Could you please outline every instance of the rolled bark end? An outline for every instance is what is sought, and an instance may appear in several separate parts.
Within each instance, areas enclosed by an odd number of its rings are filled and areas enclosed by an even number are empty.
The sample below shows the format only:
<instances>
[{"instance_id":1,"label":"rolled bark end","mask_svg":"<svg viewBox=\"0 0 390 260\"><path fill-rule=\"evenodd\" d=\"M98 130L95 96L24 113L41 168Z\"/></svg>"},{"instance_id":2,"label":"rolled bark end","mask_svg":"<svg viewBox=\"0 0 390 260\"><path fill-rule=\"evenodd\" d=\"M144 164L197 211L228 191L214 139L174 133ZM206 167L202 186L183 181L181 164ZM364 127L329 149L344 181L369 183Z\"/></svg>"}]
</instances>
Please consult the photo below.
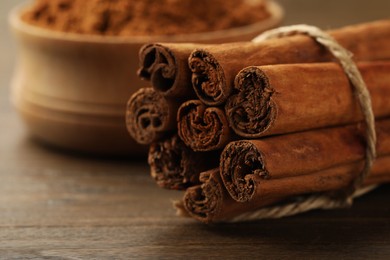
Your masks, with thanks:
<instances>
[{"instance_id":1,"label":"rolled bark end","mask_svg":"<svg viewBox=\"0 0 390 260\"><path fill-rule=\"evenodd\" d=\"M221 207L221 199L223 196L223 191L221 185L217 181L210 177L209 171L201 174L203 184L201 185L188 188L184 196L183 203L184 201L184 207L190 216L198 220L203 222L208 223L212 222L214 216L218 214Z\"/></svg>"},{"instance_id":2,"label":"rolled bark end","mask_svg":"<svg viewBox=\"0 0 390 260\"><path fill-rule=\"evenodd\" d=\"M214 106L219 105L226 101L231 91L226 86L226 82L224 72L222 68L216 59L208 52L205 50L199 49L192 52L189 58L189 66L192 72L192 84L196 94L204 103L210 106Z\"/></svg>"},{"instance_id":3,"label":"rolled bark end","mask_svg":"<svg viewBox=\"0 0 390 260\"><path fill-rule=\"evenodd\" d=\"M199 174L202 169L203 171L202 162L202 157L189 149L175 134L173 137L160 142L154 143L150 146L148 160L151 170L151 175L159 186L164 188L178 190L182 190L199 183Z\"/></svg>"},{"instance_id":4,"label":"rolled bark end","mask_svg":"<svg viewBox=\"0 0 390 260\"><path fill-rule=\"evenodd\" d=\"M145 45L140 49L139 54L139 59L140 67L137 73L139 77L145 80L150 80L152 71L151 70L153 66L156 61L156 49L152 46L154 45Z\"/></svg>"},{"instance_id":5,"label":"rolled bark end","mask_svg":"<svg viewBox=\"0 0 390 260\"><path fill-rule=\"evenodd\" d=\"M275 104L272 99L272 96L275 92L269 82L268 78L262 70L256 67L249 67L240 71L240 72L235 79L235 90L237 93L229 98L225 106L225 111L230 125L234 132L242 137L253 138L261 137L271 126L275 119L277 114L277 109Z\"/></svg>"},{"instance_id":6,"label":"rolled bark end","mask_svg":"<svg viewBox=\"0 0 390 260\"><path fill-rule=\"evenodd\" d=\"M184 142L187 145L195 151L209 151L221 149L227 144L230 135L230 131L227 120L222 109L211 107L206 107L200 100L191 100L182 104L179 109L177 114L178 128L178 132L180 137Z\"/></svg>"},{"instance_id":7,"label":"rolled bark end","mask_svg":"<svg viewBox=\"0 0 390 260\"><path fill-rule=\"evenodd\" d=\"M132 95L127 104L126 117L126 123L127 129L131 136L140 144L150 144L158 140L166 134L166 131L173 129L174 125L173 123L175 119L174 116L176 114L173 107L163 98L161 94L156 91L152 88L142 88Z\"/></svg>"},{"instance_id":8,"label":"rolled bark end","mask_svg":"<svg viewBox=\"0 0 390 260\"><path fill-rule=\"evenodd\" d=\"M139 54L140 60L140 68L138 72L139 77L146 80L150 80L154 88L164 94L171 92L175 85L177 73L177 66L175 57L173 53L167 48L159 44L150 44L142 47Z\"/></svg>"},{"instance_id":9,"label":"rolled bark end","mask_svg":"<svg viewBox=\"0 0 390 260\"><path fill-rule=\"evenodd\" d=\"M255 192L256 188L254 179L259 177L264 179L268 178L268 172L266 171L260 151L251 143L247 141L236 141L227 145L221 155L220 162L221 178L226 188L233 199L239 202L243 202L250 201Z\"/></svg>"}]
</instances>

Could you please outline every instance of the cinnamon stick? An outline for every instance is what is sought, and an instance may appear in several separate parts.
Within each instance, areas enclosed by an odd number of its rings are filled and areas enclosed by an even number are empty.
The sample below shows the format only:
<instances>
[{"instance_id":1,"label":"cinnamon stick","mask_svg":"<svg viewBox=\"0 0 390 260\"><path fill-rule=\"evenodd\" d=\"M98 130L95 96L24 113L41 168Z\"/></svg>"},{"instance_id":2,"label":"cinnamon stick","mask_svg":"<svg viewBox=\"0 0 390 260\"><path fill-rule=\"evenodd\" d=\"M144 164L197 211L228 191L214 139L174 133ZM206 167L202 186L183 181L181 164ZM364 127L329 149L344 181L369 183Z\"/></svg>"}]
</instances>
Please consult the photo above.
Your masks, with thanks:
<instances>
[{"instance_id":1,"label":"cinnamon stick","mask_svg":"<svg viewBox=\"0 0 390 260\"><path fill-rule=\"evenodd\" d=\"M206 107L200 100L191 100L182 104L179 108L177 117L178 125L178 134L185 144L190 147L195 151L209 151L223 149L227 143L231 140L232 136L224 111L222 109L215 107Z\"/></svg>"},{"instance_id":2,"label":"cinnamon stick","mask_svg":"<svg viewBox=\"0 0 390 260\"><path fill-rule=\"evenodd\" d=\"M151 144L149 152L148 160L151 170L151 175L159 186L163 188L178 190L183 190L194 185L199 184L199 173L211 167L216 167L219 162L218 155L215 153L202 153L193 151L183 143L177 135L174 135L161 141Z\"/></svg>"},{"instance_id":3,"label":"cinnamon stick","mask_svg":"<svg viewBox=\"0 0 390 260\"><path fill-rule=\"evenodd\" d=\"M155 43L153 44L147 44L142 47L139 52L140 68L138 71L138 75L143 79L151 81L152 86L163 95L169 97L188 97L187 100L196 95L190 83L191 81L191 72L188 66L188 57L195 48L208 45L196 44L189 44L185 43L179 44L163 44Z\"/></svg>"},{"instance_id":4,"label":"cinnamon stick","mask_svg":"<svg viewBox=\"0 0 390 260\"><path fill-rule=\"evenodd\" d=\"M333 167L338 165L352 163L365 158L364 126L359 125L349 125L351 126L338 127L298 133L287 135L277 136L260 140L244 140L233 142L226 146L221 155L220 164L222 180L233 199L241 202L248 201L255 199L264 179L276 179L303 175ZM390 119L376 121L377 141L377 152L378 156L390 154Z\"/></svg>"},{"instance_id":5,"label":"cinnamon stick","mask_svg":"<svg viewBox=\"0 0 390 260\"><path fill-rule=\"evenodd\" d=\"M200 174L201 185L190 187L186 192L182 201L184 209L188 215L200 221L207 223L227 221L242 214L254 211L277 203L281 205L285 202L290 202L294 201L293 196L314 193L327 193L342 190L348 188L353 179L361 170L363 165L362 161L341 165L307 175L263 181L258 191L257 199L248 202L238 202L233 200L225 188L220 176L218 169L211 170ZM384 156L377 159L374 163L370 174L364 182L363 186L367 186L381 183L390 182L390 156Z\"/></svg>"},{"instance_id":6,"label":"cinnamon stick","mask_svg":"<svg viewBox=\"0 0 390 260\"><path fill-rule=\"evenodd\" d=\"M262 136L286 133L328 126L350 123L360 121L363 117L355 97L352 85L340 65L333 63L313 63L311 64L296 64L274 65L244 68L235 78L235 94L230 96L225 106L226 115L230 125L235 133L245 138L258 138ZM387 99L390 95L390 62L364 62L357 64L371 95L373 111L376 117L390 116L390 103Z\"/></svg>"},{"instance_id":7,"label":"cinnamon stick","mask_svg":"<svg viewBox=\"0 0 390 260\"><path fill-rule=\"evenodd\" d=\"M149 87L150 88L142 88L133 94L127 103L126 118L126 123L127 129L131 136L140 144L149 144L167 136L167 134L176 128L176 116L179 105L179 101L175 100L166 100L160 93Z\"/></svg>"},{"instance_id":8,"label":"cinnamon stick","mask_svg":"<svg viewBox=\"0 0 390 260\"><path fill-rule=\"evenodd\" d=\"M196 49L191 55L189 59L189 65L193 74L192 77L192 83L196 93L203 102L208 105L219 105L225 102L232 92L233 86L234 78L241 69L250 66L254 66L277 64L322 62L327 61L332 61L333 57L324 47L315 42L312 38L302 35L296 35L277 39L273 39L257 43L247 42L212 46ZM330 31L329 34L344 47L353 53L355 60L381 60L390 58L390 19L384 20L350 26Z\"/></svg>"}]
</instances>

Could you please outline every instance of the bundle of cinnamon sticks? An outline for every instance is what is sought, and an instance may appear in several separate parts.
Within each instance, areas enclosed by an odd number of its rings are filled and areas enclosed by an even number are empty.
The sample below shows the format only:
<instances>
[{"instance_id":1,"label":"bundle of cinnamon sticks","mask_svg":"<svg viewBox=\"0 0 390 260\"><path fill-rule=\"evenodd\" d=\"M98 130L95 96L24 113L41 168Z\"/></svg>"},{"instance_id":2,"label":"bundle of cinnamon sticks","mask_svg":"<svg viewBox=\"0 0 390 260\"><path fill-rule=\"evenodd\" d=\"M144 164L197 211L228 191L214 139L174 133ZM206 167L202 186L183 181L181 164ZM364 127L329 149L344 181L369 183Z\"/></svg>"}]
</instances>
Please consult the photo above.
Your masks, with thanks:
<instances>
[{"instance_id":1,"label":"bundle of cinnamon sticks","mask_svg":"<svg viewBox=\"0 0 390 260\"><path fill-rule=\"evenodd\" d=\"M151 175L161 187L186 191L179 208L188 215L205 223L227 221L248 212L255 211L269 205L282 204L307 194L323 194L331 198L339 196L348 188L364 166L366 146L363 116L349 80L343 69L328 51L308 36L293 35L256 43L252 42L207 45L193 44L147 44L140 51L140 68L137 75L150 82L151 87L141 89L131 97L128 103L126 120L129 132L138 143L150 145L148 160L151 168ZM390 181L390 19L349 26L328 32L338 43L351 52L370 93L377 131L377 159L363 185L372 185Z\"/></svg>"}]
</instances>

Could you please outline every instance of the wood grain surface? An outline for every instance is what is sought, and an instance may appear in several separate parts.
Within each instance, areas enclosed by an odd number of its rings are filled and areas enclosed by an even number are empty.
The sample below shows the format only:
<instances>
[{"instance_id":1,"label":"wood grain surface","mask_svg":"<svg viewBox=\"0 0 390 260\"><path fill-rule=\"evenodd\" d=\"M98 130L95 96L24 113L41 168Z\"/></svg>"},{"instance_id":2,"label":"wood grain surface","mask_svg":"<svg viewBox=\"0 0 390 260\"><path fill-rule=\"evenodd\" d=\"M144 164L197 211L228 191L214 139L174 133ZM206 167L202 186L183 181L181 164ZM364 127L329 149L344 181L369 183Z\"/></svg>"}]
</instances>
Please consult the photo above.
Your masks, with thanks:
<instances>
[{"instance_id":1,"label":"wood grain surface","mask_svg":"<svg viewBox=\"0 0 390 260\"><path fill-rule=\"evenodd\" d=\"M150 178L145 160L118 160L88 157L56 150L40 144L28 136L23 125L9 103L9 82L15 59L15 47L6 25L6 16L11 7L21 1L1 0L0 5L0 184L0 259L175 259L179 258L198 259L231 258L282 259L390 259L390 186L386 185L357 201L351 210L318 211L284 219L225 225L204 225L191 220L176 217L170 201L181 197L181 192L166 191L157 187ZM356 1L285 0L280 2L286 7L287 14L285 24L303 22L322 26L326 28L387 17L390 9L390 0Z\"/></svg>"}]
</instances>

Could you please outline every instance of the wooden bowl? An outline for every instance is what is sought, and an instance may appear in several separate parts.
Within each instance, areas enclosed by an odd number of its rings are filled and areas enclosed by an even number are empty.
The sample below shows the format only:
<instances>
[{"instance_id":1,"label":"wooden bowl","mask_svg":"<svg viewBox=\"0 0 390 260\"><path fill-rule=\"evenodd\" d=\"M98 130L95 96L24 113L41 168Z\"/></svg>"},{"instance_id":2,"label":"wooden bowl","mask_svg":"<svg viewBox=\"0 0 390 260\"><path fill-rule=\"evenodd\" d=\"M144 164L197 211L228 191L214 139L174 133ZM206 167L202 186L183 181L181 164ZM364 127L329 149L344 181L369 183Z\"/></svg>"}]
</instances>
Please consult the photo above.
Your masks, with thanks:
<instances>
[{"instance_id":1,"label":"wooden bowl","mask_svg":"<svg viewBox=\"0 0 390 260\"><path fill-rule=\"evenodd\" d=\"M51 145L82 152L105 155L125 155L132 156L146 153L146 148L135 143L126 131L125 118L126 103L132 93L148 84L137 78L136 71L138 67L138 50L144 44L150 42L197 42L214 43L249 40L263 31L279 24L283 16L282 8L274 2L269 2L269 10L272 15L269 19L243 27L220 31L193 34L169 36L148 36L126 37L83 35L53 31L28 24L21 19L21 15L25 9L25 5L15 8L10 15L10 23L17 40L19 48L18 60L12 83L12 100L32 135Z\"/></svg>"}]
</instances>

